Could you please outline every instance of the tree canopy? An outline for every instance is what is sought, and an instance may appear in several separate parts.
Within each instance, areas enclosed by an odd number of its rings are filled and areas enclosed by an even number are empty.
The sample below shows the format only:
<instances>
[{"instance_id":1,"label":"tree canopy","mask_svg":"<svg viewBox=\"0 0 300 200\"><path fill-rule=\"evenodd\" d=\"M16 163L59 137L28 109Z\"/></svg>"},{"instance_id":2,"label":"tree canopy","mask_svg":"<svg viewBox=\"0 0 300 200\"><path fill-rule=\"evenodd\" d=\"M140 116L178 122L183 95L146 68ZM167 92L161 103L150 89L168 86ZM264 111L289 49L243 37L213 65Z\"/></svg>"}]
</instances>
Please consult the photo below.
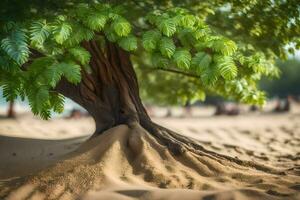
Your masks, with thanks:
<instances>
[{"instance_id":1,"label":"tree canopy","mask_svg":"<svg viewBox=\"0 0 300 200\"><path fill-rule=\"evenodd\" d=\"M51 110L62 113L64 97L54 90L59 81L63 78L74 84L79 84L83 73L90 73L89 63L91 54L80 44L84 41L95 40L101 48L107 41L115 43L121 48L131 53L131 59L137 72L141 87L142 95L147 98L174 103L184 102L188 99L204 99L207 92L214 93L247 103L258 104L263 104L265 99L265 93L257 88L257 82L264 76L274 77L279 75L279 71L273 61L278 58L287 58L286 44L292 46L287 50L291 53L300 48L300 7L297 0L267 0L263 1L251 0L242 1L234 0L191 1L187 0L103 1L58 0L52 1L11 1L5 0L0 3L1 24L0 37L1 42L0 55L0 85L3 89L3 96L8 100L12 100L19 96L28 100L33 112L46 119L50 117Z\"/></svg>"}]
</instances>

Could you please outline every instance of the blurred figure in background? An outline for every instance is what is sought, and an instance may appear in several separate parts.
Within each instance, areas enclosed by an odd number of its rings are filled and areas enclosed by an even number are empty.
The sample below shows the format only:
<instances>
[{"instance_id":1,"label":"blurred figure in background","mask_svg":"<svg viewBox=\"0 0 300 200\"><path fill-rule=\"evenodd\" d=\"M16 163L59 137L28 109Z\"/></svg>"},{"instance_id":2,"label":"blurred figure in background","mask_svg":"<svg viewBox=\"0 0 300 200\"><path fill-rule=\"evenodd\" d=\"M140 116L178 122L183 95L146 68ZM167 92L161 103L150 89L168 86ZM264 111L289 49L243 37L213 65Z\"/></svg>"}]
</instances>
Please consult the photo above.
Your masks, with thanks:
<instances>
[{"instance_id":1,"label":"blurred figure in background","mask_svg":"<svg viewBox=\"0 0 300 200\"><path fill-rule=\"evenodd\" d=\"M191 117L192 115L192 109L190 100L187 100L184 106L184 117Z\"/></svg>"},{"instance_id":2,"label":"blurred figure in background","mask_svg":"<svg viewBox=\"0 0 300 200\"><path fill-rule=\"evenodd\" d=\"M69 116L68 116L65 118L72 119L79 119L84 117L88 117L89 115L89 113L85 111L79 109L73 108L70 113Z\"/></svg>"},{"instance_id":3,"label":"blurred figure in background","mask_svg":"<svg viewBox=\"0 0 300 200\"><path fill-rule=\"evenodd\" d=\"M223 115L227 113L225 104L223 103L225 102L219 102L218 104L217 102L216 108L215 115Z\"/></svg>"},{"instance_id":4,"label":"blurred figure in background","mask_svg":"<svg viewBox=\"0 0 300 200\"><path fill-rule=\"evenodd\" d=\"M276 103L275 108L272 110L275 112L289 112L291 109L291 104L293 99L291 95L288 95L286 98L282 99L278 99Z\"/></svg>"},{"instance_id":5,"label":"blurred figure in background","mask_svg":"<svg viewBox=\"0 0 300 200\"><path fill-rule=\"evenodd\" d=\"M215 116L216 115L239 115L240 113L240 109L238 105L236 104L226 104L223 102L219 102L216 106Z\"/></svg>"},{"instance_id":6,"label":"blurred figure in background","mask_svg":"<svg viewBox=\"0 0 300 200\"><path fill-rule=\"evenodd\" d=\"M258 106L254 105L251 105L249 111L251 112L255 112L259 110Z\"/></svg>"}]
</instances>

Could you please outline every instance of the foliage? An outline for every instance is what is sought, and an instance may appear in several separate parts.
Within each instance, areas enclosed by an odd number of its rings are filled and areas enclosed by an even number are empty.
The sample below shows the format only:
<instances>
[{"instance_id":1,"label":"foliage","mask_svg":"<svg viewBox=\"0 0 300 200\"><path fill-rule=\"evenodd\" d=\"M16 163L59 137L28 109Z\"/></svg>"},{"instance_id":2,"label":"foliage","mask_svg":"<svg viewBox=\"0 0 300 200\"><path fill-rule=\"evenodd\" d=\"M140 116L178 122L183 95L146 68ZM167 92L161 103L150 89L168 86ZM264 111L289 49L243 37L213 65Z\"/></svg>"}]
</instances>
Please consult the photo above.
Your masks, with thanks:
<instances>
[{"instance_id":1,"label":"foliage","mask_svg":"<svg viewBox=\"0 0 300 200\"><path fill-rule=\"evenodd\" d=\"M278 65L281 71L281 75L280 78L271 81L265 78L260 82L260 84L261 88L265 90L270 97L286 97L289 95L294 95L299 96L300 94L300 87L299 89L300 81L299 77L300 71L300 61L295 59L290 59L286 61L277 61L277 65Z\"/></svg>"},{"instance_id":2,"label":"foliage","mask_svg":"<svg viewBox=\"0 0 300 200\"><path fill-rule=\"evenodd\" d=\"M207 91L248 103L264 104L265 94L257 88L256 82L263 76L278 76L279 72L274 63L274 59L278 57L284 58L286 54L282 49L288 44L296 44L289 49L291 53L300 46L300 32L299 5L293 1L257 1L253 0L241 1L232 0L228 1L217 0L200 2L184 0L180 1L171 0L153 1L155 0L137 1L89 1L72 0L64 1L25 1L19 2L12 6L11 2L4 0L0 5L1 22L0 38L1 42L0 57L0 85L4 90L3 95L8 101L17 97L28 98L32 111L46 119L50 117L50 111L62 112L64 98L53 89L63 77L73 84L78 84L81 80L82 71L87 70L91 56L89 52L81 46L82 42L90 40L101 41L105 40L116 43L122 48L132 54L132 59L139 77L143 80L142 84L142 94L147 98L154 98L173 103L183 103L189 99L204 99ZM265 12L259 12L263 6Z\"/></svg>"}]
</instances>

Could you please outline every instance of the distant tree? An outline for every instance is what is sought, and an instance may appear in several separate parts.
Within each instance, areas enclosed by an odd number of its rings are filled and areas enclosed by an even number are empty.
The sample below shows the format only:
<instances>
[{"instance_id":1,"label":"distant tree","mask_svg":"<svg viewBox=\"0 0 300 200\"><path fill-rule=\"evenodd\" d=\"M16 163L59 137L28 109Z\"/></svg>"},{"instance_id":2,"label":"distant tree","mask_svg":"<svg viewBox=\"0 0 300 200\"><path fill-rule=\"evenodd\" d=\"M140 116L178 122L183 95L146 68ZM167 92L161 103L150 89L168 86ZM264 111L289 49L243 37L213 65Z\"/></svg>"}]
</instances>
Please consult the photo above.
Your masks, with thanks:
<instances>
[{"instance_id":1,"label":"distant tree","mask_svg":"<svg viewBox=\"0 0 300 200\"><path fill-rule=\"evenodd\" d=\"M7 113L7 117L10 118L15 118L16 116L16 114L14 108L14 101L10 101L9 104Z\"/></svg>"},{"instance_id":2,"label":"distant tree","mask_svg":"<svg viewBox=\"0 0 300 200\"><path fill-rule=\"evenodd\" d=\"M275 79L271 81L267 79L263 79L261 83L261 88L265 90L270 97L286 97L290 95L300 96L300 76L299 78L300 72L300 61L296 59L290 59L286 61L278 61L277 64L278 65L281 72L281 74L280 78L276 79Z\"/></svg>"},{"instance_id":3,"label":"distant tree","mask_svg":"<svg viewBox=\"0 0 300 200\"><path fill-rule=\"evenodd\" d=\"M250 0L220 0L194 1L188 0L100 1L60 0L46 1L14 1L2 0L0 4L1 27L0 74L0 85L3 89L5 99L12 100L19 96L23 99L27 97L33 113L45 119L49 119L51 111L63 112L64 97L70 98L85 108L96 121L96 130L94 135L99 135L104 131L120 124L126 124L132 129L142 127L160 143L164 145L176 156L188 151L193 152L193 155L210 155L202 159L214 159L223 163L224 159L241 165L246 164L237 158L232 158L206 150L196 141L159 126L150 119L141 101L140 95L160 102L182 103L194 99L204 99L207 92L221 95L225 97L253 104L264 104L266 94L257 88L257 82L264 76L278 76L278 71L273 62L278 58L285 58L287 54L284 49L287 44L296 44L289 49L291 53L300 46L300 37L299 0L267 0L262 1ZM141 86L139 91L138 79Z\"/></svg>"}]
</instances>

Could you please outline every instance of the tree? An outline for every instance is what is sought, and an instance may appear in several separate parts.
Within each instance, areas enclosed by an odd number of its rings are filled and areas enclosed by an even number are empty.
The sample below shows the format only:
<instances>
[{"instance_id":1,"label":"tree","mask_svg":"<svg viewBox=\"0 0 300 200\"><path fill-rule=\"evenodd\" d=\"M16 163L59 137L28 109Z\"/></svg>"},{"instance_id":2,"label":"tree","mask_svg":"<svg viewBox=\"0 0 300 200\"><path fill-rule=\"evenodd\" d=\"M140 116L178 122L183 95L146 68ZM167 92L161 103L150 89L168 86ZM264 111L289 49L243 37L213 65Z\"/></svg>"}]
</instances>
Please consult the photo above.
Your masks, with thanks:
<instances>
[{"instance_id":1,"label":"tree","mask_svg":"<svg viewBox=\"0 0 300 200\"><path fill-rule=\"evenodd\" d=\"M187 99L204 99L207 92L217 94L247 103L263 105L266 94L257 88L256 83L263 76L277 76L279 72L274 63L274 59L278 57L284 58L287 54L283 48L288 44L295 44L288 50L292 52L300 46L299 6L297 1L240 1L236 0L224 1L220 0L206 1L165 0L129 1L83 1L77 0L57 1L25 1L19 2L1 1L1 45L0 84L3 88L3 95L8 100L12 100L19 96L24 99L27 97L33 113L45 119L49 119L51 111L62 112L64 97L70 98L85 108L95 120L96 126L94 137L119 124L127 124L132 131L144 129L175 156L182 155L186 152L193 152L193 157L204 156L203 163L205 159L225 163L248 166L276 173L271 169L253 162L249 162L208 151L195 141L158 125L150 119L141 101L138 78L142 87L141 92L144 97L177 103L185 103ZM191 162L196 162L191 158Z\"/></svg>"},{"instance_id":2,"label":"tree","mask_svg":"<svg viewBox=\"0 0 300 200\"><path fill-rule=\"evenodd\" d=\"M281 74L280 79L276 79L271 81L266 79L263 79L261 83L261 87L266 91L270 97L278 97L285 98L290 95L299 96L300 94L300 90L298 86L300 82L298 75L300 72L300 61L295 59L290 59L286 61L278 61L277 64L278 65L280 70L281 70Z\"/></svg>"},{"instance_id":3,"label":"tree","mask_svg":"<svg viewBox=\"0 0 300 200\"><path fill-rule=\"evenodd\" d=\"M9 104L8 110L7 113L7 117L10 118L15 118L16 116L16 114L14 108L14 101L10 101Z\"/></svg>"}]
</instances>

